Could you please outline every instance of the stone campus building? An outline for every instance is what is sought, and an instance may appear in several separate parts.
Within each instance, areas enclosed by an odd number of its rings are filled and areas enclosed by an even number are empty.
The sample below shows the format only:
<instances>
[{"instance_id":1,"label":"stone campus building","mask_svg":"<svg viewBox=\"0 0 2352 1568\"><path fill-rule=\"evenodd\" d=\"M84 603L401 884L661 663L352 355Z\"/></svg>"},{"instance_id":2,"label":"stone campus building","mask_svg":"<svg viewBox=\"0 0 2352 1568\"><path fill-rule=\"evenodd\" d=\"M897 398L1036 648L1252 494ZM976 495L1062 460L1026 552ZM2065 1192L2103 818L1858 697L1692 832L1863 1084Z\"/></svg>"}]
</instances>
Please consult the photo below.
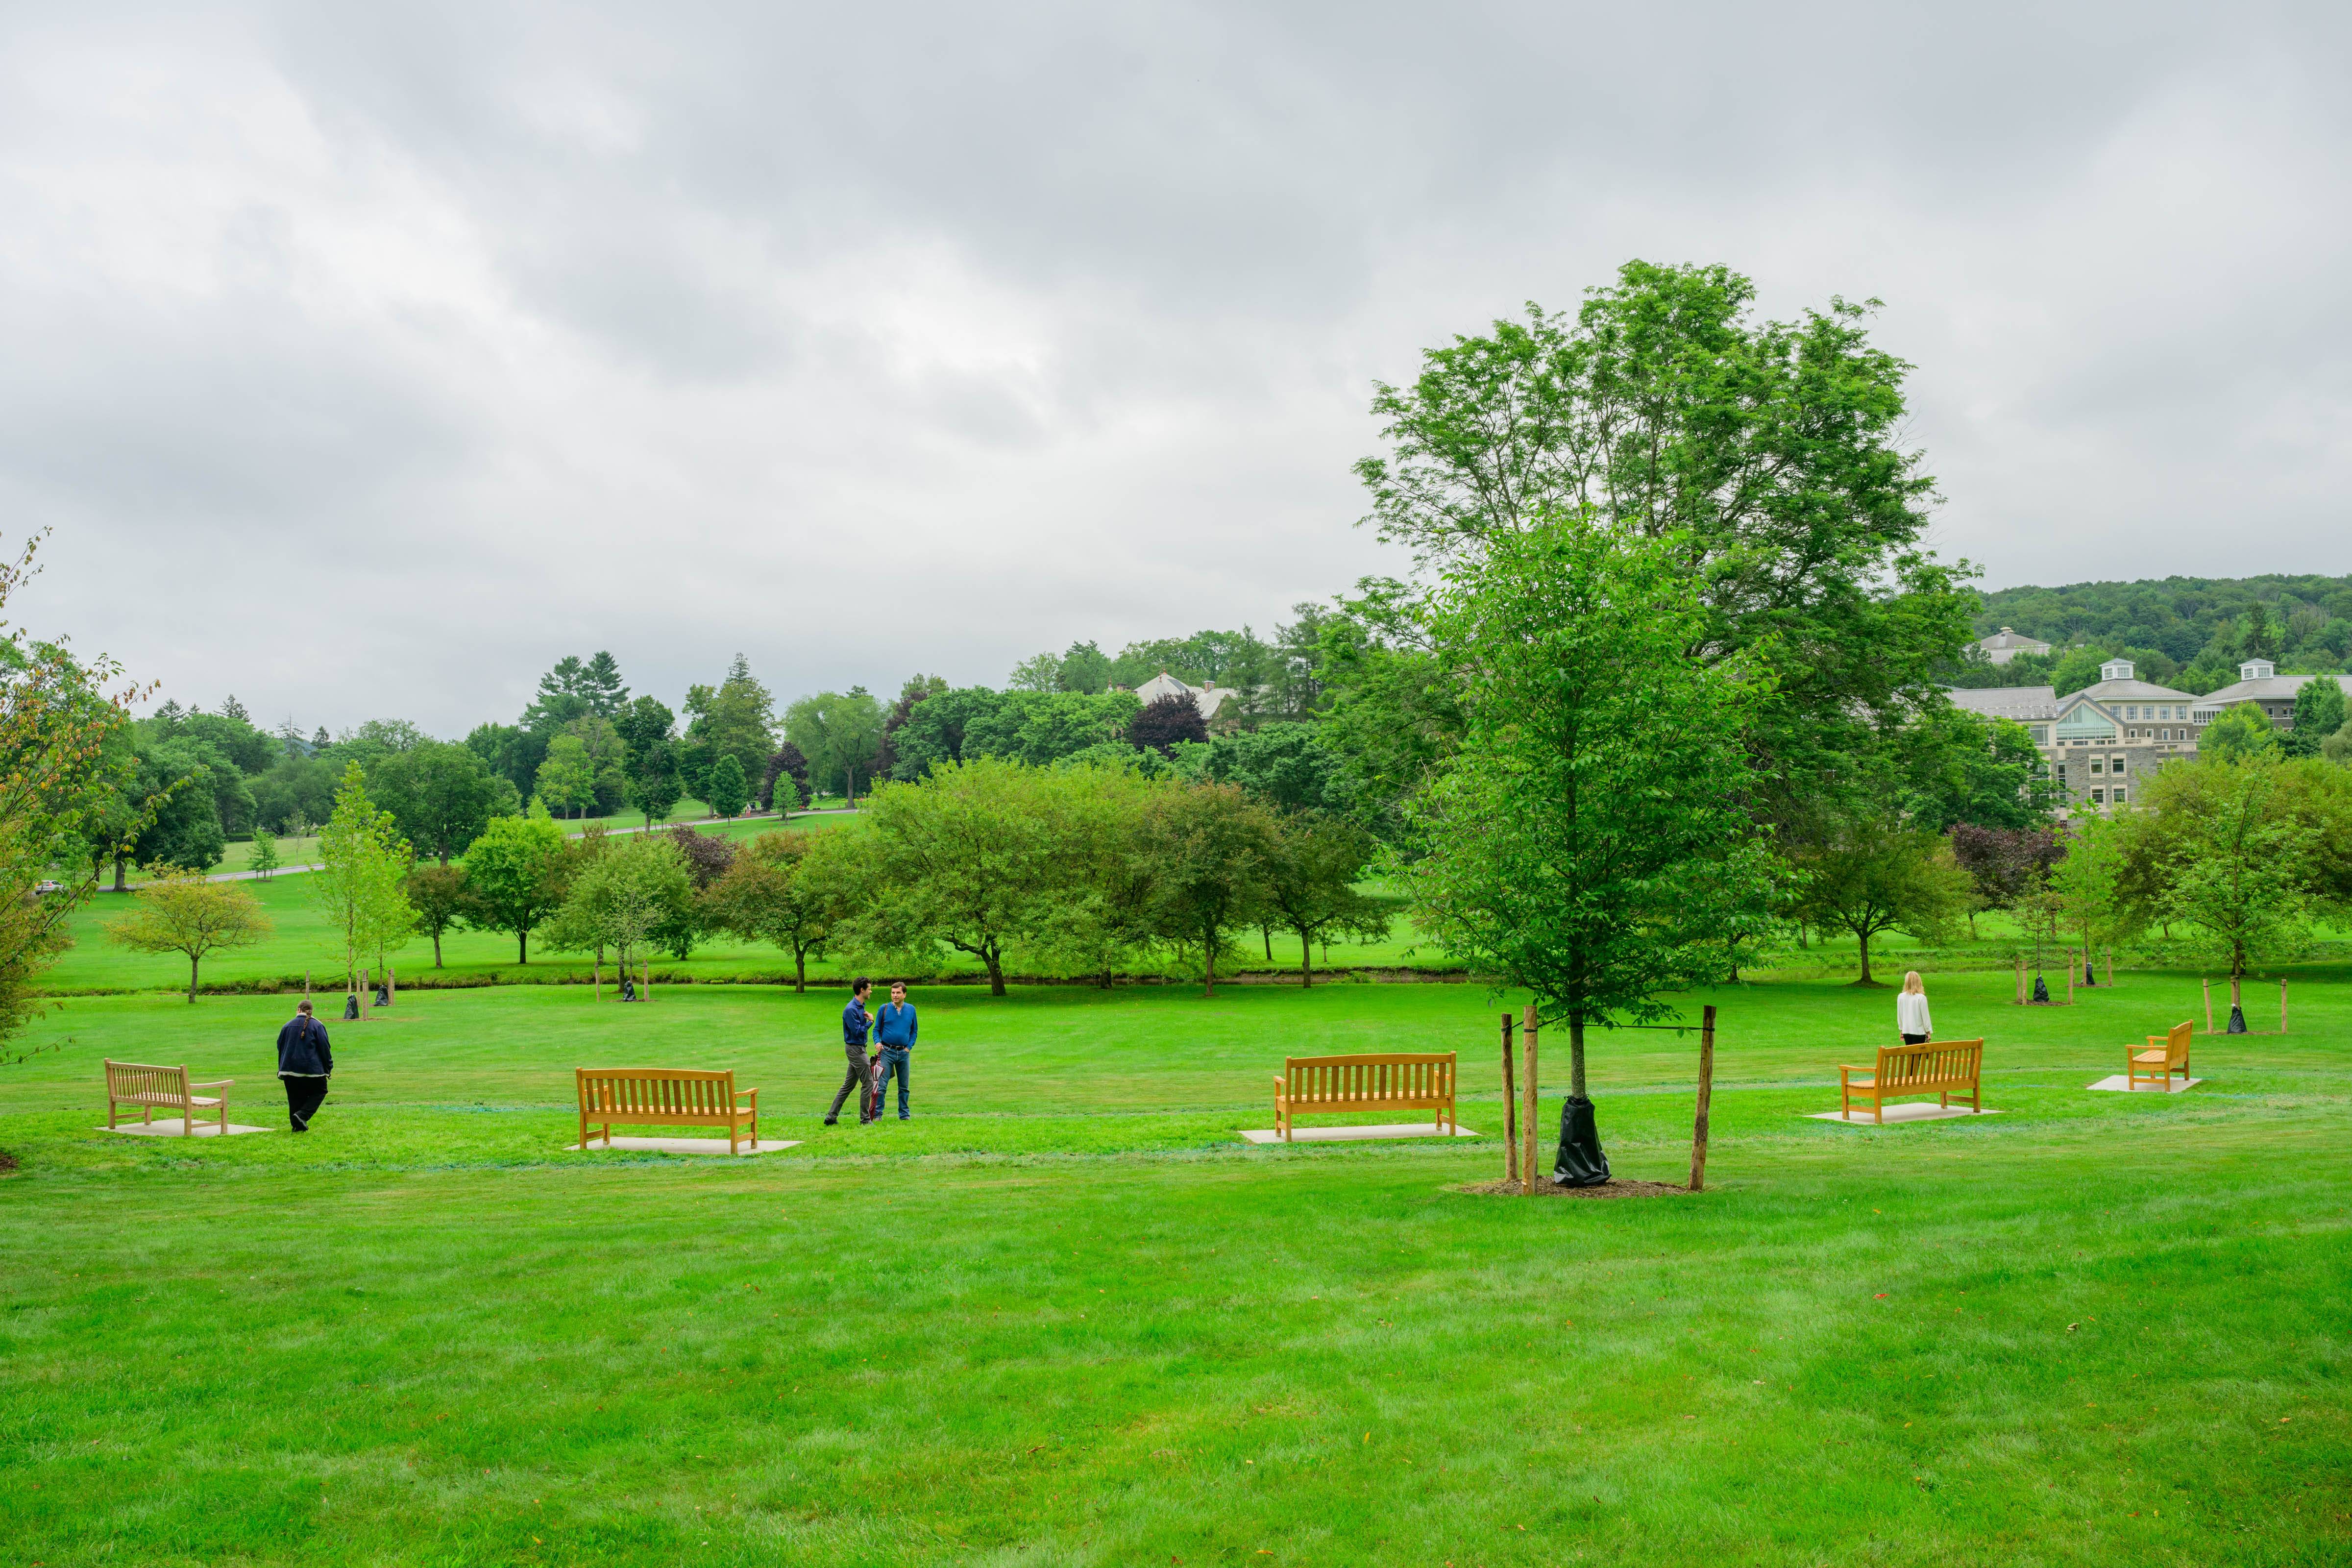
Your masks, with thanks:
<instances>
[{"instance_id":1,"label":"stone campus building","mask_svg":"<svg viewBox=\"0 0 2352 1568\"><path fill-rule=\"evenodd\" d=\"M2099 808L2128 803L2137 783L2174 757L2196 755L2198 736L2222 711L2243 701L2254 703L2281 729L2292 729L2295 693L2311 676L2278 676L2271 660L2252 659L2241 664L2239 682L2200 697L2136 679L2132 661L2117 658L2102 665L2100 682L2062 698L2050 686L1949 689L1955 706L2024 726L2063 793L2066 806ZM2352 676L2333 676L2352 696Z\"/></svg>"}]
</instances>

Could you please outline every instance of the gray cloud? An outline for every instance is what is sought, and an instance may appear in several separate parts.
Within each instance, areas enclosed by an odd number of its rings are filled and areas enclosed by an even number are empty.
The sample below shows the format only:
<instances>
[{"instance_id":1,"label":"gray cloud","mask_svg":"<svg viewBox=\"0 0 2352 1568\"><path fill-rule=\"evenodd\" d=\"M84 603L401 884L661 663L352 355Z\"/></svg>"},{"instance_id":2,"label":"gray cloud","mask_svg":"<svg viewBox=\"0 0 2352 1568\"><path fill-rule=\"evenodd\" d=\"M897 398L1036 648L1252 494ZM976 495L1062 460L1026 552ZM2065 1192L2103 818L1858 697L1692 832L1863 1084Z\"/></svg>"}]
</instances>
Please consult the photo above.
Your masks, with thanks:
<instances>
[{"instance_id":1,"label":"gray cloud","mask_svg":"<svg viewBox=\"0 0 2352 1568\"><path fill-rule=\"evenodd\" d=\"M0 529L58 531L26 618L113 651L181 697L333 725L398 712L447 733L511 712L553 658L611 647L638 687L672 698L740 649L784 694L926 671L992 681L1034 648L1274 620L1391 562L1360 530L1349 462L1373 445L1369 382L1409 374L1418 351L1537 299L1564 308L1626 258L1726 261L1755 276L1769 311L1876 295L1881 340L1915 363L1913 436L1943 483L1937 542L2001 582L2352 568L2342 497L2352 445L2344 16L2328 7L1475 6L531 7L250 5L16 9L0 38Z\"/></svg>"}]
</instances>

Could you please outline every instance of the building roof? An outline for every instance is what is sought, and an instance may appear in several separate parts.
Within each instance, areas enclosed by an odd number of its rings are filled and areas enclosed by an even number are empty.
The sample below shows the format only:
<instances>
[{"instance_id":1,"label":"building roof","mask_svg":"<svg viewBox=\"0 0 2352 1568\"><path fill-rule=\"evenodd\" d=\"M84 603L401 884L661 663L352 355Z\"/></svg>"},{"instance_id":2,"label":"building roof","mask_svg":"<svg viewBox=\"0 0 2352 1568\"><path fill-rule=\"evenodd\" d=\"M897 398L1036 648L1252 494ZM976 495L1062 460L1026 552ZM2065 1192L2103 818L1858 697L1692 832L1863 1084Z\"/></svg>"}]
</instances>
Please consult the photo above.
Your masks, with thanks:
<instances>
[{"instance_id":1,"label":"building roof","mask_svg":"<svg viewBox=\"0 0 2352 1568\"><path fill-rule=\"evenodd\" d=\"M1213 718L1225 698L1232 695L1234 689L1215 687L1213 683L1199 688L1192 687L1163 671L1136 689L1135 694L1144 706L1171 696L1190 696L1204 720Z\"/></svg>"},{"instance_id":2,"label":"building roof","mask_svg":"<svg viewBox=\"0 0 2352 1568\"><path fill-rule=\"evenodd\" d=\"M2334 679L2352 697L2352 674L2330 676L2294 675L2261 677L2239 681L2197 699L2199 708L2219 710L2242 701L2269 702L2292 702L2304 685L2313 679Z\"/></svg>"},{"instance_id":3,"label":"building roof","mask_svg":"<svg viewBox=\"0 0 2352 1568\"><path fill-rule=\"evenodd\" d=\"M2013 628L2003 626L1994 635L1980 639L1976 645L1989 655L2002 653L2023 653L2044 654L2051 651L2052 644L2014 632Z\"/></svg>"},{"instance_id":4,"label":"building roof","mask_svg":"<svg viewBox=\"0 0 2352 1568\"><path fill-rule=\"evenodd\" d=\"M2084 698L2103 703L2120 701L2193 701L2192 694L2134 679L2126 678L2102 681L2067 695L2062 701L2071 701L2078 698Z\"/></svg>"},{"instance_id":5,"label":"building roof","mask_svg":"<svg viewBox=\"0 0 2352 1568\"><path fill-rule=\"evenodd\" d=\"M2045 721L2056 718L2058 710L2053 689L2047 685L2029 687L1959 689L1947 688L1947 695L1954 706L1985 715L2020 721Z\"/></svg>"}]
</instances>

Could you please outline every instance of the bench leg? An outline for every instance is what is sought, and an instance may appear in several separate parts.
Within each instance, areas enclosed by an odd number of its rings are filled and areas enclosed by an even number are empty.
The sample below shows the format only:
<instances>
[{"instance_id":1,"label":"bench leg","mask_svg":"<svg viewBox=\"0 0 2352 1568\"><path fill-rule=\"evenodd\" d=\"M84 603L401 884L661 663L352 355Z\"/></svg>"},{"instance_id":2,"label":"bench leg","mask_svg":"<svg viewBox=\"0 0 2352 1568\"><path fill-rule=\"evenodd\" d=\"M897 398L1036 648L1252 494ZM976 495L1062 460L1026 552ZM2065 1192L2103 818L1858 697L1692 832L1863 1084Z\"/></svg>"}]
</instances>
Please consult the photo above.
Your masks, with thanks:
<instances>
[{"instance_id":1,"label":"bench leg","mask_svg":"<svg viewBox=\"0 0 2352 1568\"><path fill-rule=\"evenodd\" d=\"M1883 1126L1883 1098L1874 1096L1874 1119L1875 1124Z\"/></svg>"}]
</instances>

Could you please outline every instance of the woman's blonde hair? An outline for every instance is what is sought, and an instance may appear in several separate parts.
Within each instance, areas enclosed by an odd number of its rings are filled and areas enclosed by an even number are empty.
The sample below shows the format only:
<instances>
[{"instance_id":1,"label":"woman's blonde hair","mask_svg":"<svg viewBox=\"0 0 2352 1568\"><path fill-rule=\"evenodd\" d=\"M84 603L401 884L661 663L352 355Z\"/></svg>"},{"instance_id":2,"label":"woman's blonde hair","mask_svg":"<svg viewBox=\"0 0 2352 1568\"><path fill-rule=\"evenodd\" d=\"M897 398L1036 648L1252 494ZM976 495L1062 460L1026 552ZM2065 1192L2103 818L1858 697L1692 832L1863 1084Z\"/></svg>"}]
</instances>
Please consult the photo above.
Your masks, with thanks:
<instances>
[{"instance_id":1,"label":"woman's blonde hair","mask_svg":"<svg viewBox=\"0 0 2352 1568\"><path fill-rule=\"evenodd\" d=\"M1904 992L1909 994L1924 994L1924 984L1920 973L1915 970L1906 973L1902 987Z\"/></svg>"}]
</instances>

